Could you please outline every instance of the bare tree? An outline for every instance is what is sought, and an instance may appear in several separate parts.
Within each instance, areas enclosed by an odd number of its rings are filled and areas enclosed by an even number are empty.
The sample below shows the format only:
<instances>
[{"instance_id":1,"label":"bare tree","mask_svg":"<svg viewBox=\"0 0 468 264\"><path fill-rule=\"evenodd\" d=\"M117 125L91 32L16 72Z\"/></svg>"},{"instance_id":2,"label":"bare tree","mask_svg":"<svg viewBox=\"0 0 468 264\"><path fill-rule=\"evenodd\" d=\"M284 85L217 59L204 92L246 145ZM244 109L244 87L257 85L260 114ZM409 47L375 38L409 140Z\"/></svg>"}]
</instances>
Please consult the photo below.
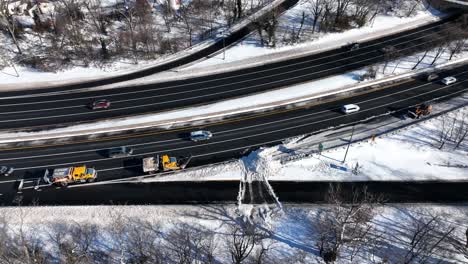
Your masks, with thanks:
<instances>
[{"instance_id":1,"label":"bare tree","mask_svg":"<svg viewBox=\"0 0 468 264\"><path fill-rule=\"evenodd\" d=\"M417 59L417 61L415 65L413 66L412 70L414 70L419 66L421 62L425 61L424 60L427 56L430 50L431 49L427 48L424 53L420 56L418 54Z\"/></svg>"},{"instance_id":2,"label":"bare tree","mask_svg":"<svg viewBox=\"0 0 468 264\"><path fill-rule=\"evenodd\" d=\"M370 194L365 187L361 189L353 188L349 203L345 202L344 192L341 189L340 185L330 185L325 201L329 204L329 208L325 209L319 213L316 225L317 234L319 238L317 244L321 256L326 263L333 262L338 258L342 246L359 247L367 242L369 234L373 227L371 221L375 214L375 207L382 202L382 198Z\"/></svg>"},{"instance_id":3,"label":"bare tree","mask_svg":"<svg viewBox=\"0 0 468 264\"><path fill-rule=\"evenodd\" d=\"M0 0L0 27L6 28L6 29L10 35L12 40L16 47L19 54L22 54L22 49L21 49L18 41L16 36L18 33L17 23L14 15L9 13L8 8L8 4L11 2L7 0Z\"/></svg>"},{"instance_id":4,"label":"bare tree","mask_svg":"<svg viewBox=\"0 0 468 264\"><path fill-rule=\"evenodd\" d=\"M333 27L336 31L337 28L342 28L344 23L346 14L350 5L352 2L352 0L335 0L335 8L336 6L335 13L335 17L333 25Z\"/></svg>"},{"instance_id":5,"label":"bare tree","mask_svg":"<svg viewBox=\"0 0 468 264\"><path fill-rule=\"evenodd\" d=\"M101 54L104 59L109 59L109 54L107 45L108 33L108 26L109 22L105 15L105 12L102 6L101 0L88 0L83 3L89 13L89 17L88 21L92 23L91 24L98 35L99 42L101 47Z\"/></svg>"},{"instance_id":6,"label":"bare tree","mask_svg":"<svg viewBox=\"0 0 468 264\"><path fill-rule=\"evenodd\" d=\"M317 27L317 23L321 17L324 11L325 3L326 5L326 0L310 0L309 3L310 3L309 6L310 6L309 10L311 14L312 20L312 34L315 33L316 27Z\"/></svg>"},{"instance_id":7,"label":"bare tree","mask_svg":"<svg viewBox=\"0 0 468 264\"><path fill-rule=\"evenodd\" d=\"M160 228L158 224L153 224L145 220L126 218L118 213L112 216L114 220L109 228L109 235L111 236L113 244L112 247L112 262L123 263L137 263L141 264L146 263L151 263L160 264L164 263L165 255L161 242L162 235L159 230Z\"/></svg>"},{"instance_id":8,"label":"bare tree","mask_svg":"<svg viewBox=\"0 0 468 264\"><path fill-rule=\"evenodd\" d=\"M94 257L95 250L94 250L98 240L98 230L95 225L87 224L72 223L70 224L58 224L54 226L50 235L50 239L56 247L57 257L62 261L66 263L94 263L96 259ZM101 258L102 254L97 255Z\"/></svg>"},{"instance_id":9,"label":"bare tree","mask_svg":"<svg viewBox=\"0 0 468 264\"><path fill-rule=\"evenodd\" d=\"M438 59L439 59L441 55L443 55L447 47L447 43L445 43L443 44L438 46L435 50L434 57L430 65L434 65Z\"/></svg>"},{"instance_id":10,"label":"bare tree","mask_svg":"<svg viewBox=\"0 0 468 264\"><path fill-rule=\"evenodd\" d=\"M454 138L455 144L454 149L457 149L463 142L466 138L468 134L468 115L464 112L457 120L455 126L455 131Z\"/></svg>"},{"instance_id":11,"label":"bare tree","mask_svg":"<svg viewBox=\"0 0 468 264\"><path fill-rule=\"evenodd\" d=\"M433 216L429 218L417 218L408 226L415 227L410 231L409 236L410 240L408 245L407 250L402 259L403 263L407 264L412 263L425 263L436 254L440 253L442 251L447 252L445 247L449 237L455 229L455 227L443 225L438 216Z\"/></svg>"},{"instance_id":12,"label":"bare tree","mask_svg":"<svg viewBox=\"0 0 468 264\"><path fill-rule=\"evenodd\" d=\"M421 0L414 0L413 3L408 10L406 14L407 17L409 17L413 15L419 5L421 5Z\"/></svg>"},{"instance_id":13,"label":"bare tree","mask_svg":"<svg viewBox=\"0 0 468 264\"><path fill-rule=\"evenodd\" d=\"M439 134L439 142L440 144L439 149L441 149L445 146L446 142L452 139L454 131L455 131L457 121L457 117L456 116L451 118L447 116L446 116L442 118L442 122L440 123Z\"/></svg>"},{"instance_id":14,"label":"bare tree","mask_svg":"<svg viewBox=\"0 0 468 264\"><path fill-rule=\"evenodd\" d=\"M268 263L272 261L270 260L269 259L269 252L272 250L276 243L272 241L267 241L263 240L259 243L259 247L256 248L254 256L254 263L257 264Z\"/></svg>"},{"instance_id":15,"label":"bare tree","mask_svg":"<svg viewBox=\"0 0 468 264\"><path fill-rule=\"evenodd\" d=\"M190 48L193 44L193 40L194 28L195 25L192 20L193 13L194 11L192 7L193 3L194 2L191 2L186 5L182 6L181 7L179 11L180 15L180 16L184 24L187 35L188 45Z\"/></svg>"},{"instance_id":16,"label":"bare tree","mask_svg":"<svg viewBox=\"0 0 468 264\"><path fill-rule=\"evenodd\" d=\"M278 24L278 19L281 12L281 10L279 9L275 9L264 15L264 16L253 23L256 28L260 38L261 44L263 46L266 44L271 47L275 47L276 45L276 31ZM267 39L265 39L264 33L265 31Z\"/></svg>"},{"instance_id":17,"label":"bare tree","mask_svg":"<svg viewBox=\"0 0 468 264\"><path fill-rule=\"evenodd\" d=\"M173 11L168 2L169 1L165 2L160 5L161 9L161 14L163 18L167 33L171 33L171 29L172 25L174 22L175 16Z\"/></svg>"},{"instance_id":18,"label":"bare tree","mask_svg":"<svg viewBox=\"0 0 468 264\"><path fill-rule=\"evenodd\" d=\"M64 30L62 31L63 37L64 35L63 41L66 41L66 45L68 45L74 55L83 59L86 59L88 54L89 48L90 47L86 46L85 36L82 30L82 22L85 18L84 14L82 10L83 2L75 0L59 0L58 12L62 18L61 23L63 23Z\"/></svg>"},{"instance_id":19,"label":"bare tree","mask_svg":"<svg viewBox=\"0 0 468 264\"><path fill-rule=\"evenodd\" d=\"M388 45L390 46L387 46L382 49L383 53L384 62L384 66L382 70L382 73L385 73L386 70L390 61L395 59L399 57L400 56L398 51L394 46Z\"/></svg>"},{"instance_id":20,"label":"bare tree","mask_svg":"<svg viewBox=\"0 0 468 264\"><path fill-rule=\"evenodd\" d=\"M218 244L216 240L214 231L210 230L206 230L202 232L203 239L201 243L201 250L204 256L204 263L207 264L212 264L216 262L215 256L215 252L218 248Z\"/></svg>"},{"instance_id":21,"label":"bare tree","mask_svg":"<svg viewBox=\"0 0 468 264\"><path fill-rule=\"evenodd\" d=\"M452 42L448 45L448 49L450 53L449 61L450 60L452 60L453 56L461 52L466 43L466 39L460 39Z\"/></svg>"},{"instance_id":22,"label":"bare tree","mask_svg":"<svg viewBox=\"0 0 468 264\"><path fill-rule=\"evenodd\" d=\"M228 244L229 250L231 257L233 263L238 264L242 263L250 255L253 250L255 245L255 241L254 236L247 234L244 229L236 225L231 228L228 240Z\"/></svg>"},{"instance_id":23,"label":"bare tree","mask_svg":"<svg viewBox=\"0 0 468 264\"><path fill-rule=\"evenodd\" d=\"M137 10L134 6L130 6L126 5L124 11L120 11L120 13L124 19L125 24L128 31L128 34L124 34L120 35L125 39L125 35L129 37L131 50L133 54L133 58L136 65L138 63L137 54L137 45L136 32L136 28L138 21L137 17L136 19L137 14ZM122 42L123 39L118 40Z\"/></svg>"},{"instance_id":24,"label":"bare tree","mask_svg":"<svg viewBox=\"0 0 468 264\"><path fill-rule=\"evenodd\" d=\"M207 230L206 228L196 225L191 225L184 223L180 223L173 227L165 237L167 243L166 243L171 254L171 258L178 263L204 263L208 264L212 263L216 263L216 257L215 252L218 246L217 242L215 238L215 234L213 230Z\"/></svg>"}]
</instances>

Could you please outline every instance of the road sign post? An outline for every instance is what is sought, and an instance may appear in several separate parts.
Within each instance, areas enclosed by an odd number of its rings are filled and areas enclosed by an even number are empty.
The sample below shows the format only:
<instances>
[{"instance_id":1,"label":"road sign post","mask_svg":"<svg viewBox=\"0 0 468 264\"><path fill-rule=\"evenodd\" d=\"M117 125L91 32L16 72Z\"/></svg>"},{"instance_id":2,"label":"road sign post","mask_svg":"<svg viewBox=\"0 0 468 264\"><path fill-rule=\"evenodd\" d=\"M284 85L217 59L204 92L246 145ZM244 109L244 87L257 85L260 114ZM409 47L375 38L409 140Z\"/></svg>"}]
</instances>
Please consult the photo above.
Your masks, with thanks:
<instances>
[{"instance_id":1,"label":"road sign post","mask_svg":"<svg viewBox=\"0 0 468 264\"><path fill-rule=\"evenodd\" d=\"M344 158L342 162L343 163L345 163L349 148L352 141L352 140L354 133L355 126L353 124L352 131L349 142L348 141L348 146L347 146Z\"/></svg>"},{"instance_id":2,"label":"road sign post","mask_svg":"<svg viewBox=\"0 0 468 264\"><path fill-rule=\"evenodd\" d=\"M225 39L226 37L224 29L222 34L223 36L223 59L224 61L226 57L225 54Z\"/></svg>"}]
</instances>

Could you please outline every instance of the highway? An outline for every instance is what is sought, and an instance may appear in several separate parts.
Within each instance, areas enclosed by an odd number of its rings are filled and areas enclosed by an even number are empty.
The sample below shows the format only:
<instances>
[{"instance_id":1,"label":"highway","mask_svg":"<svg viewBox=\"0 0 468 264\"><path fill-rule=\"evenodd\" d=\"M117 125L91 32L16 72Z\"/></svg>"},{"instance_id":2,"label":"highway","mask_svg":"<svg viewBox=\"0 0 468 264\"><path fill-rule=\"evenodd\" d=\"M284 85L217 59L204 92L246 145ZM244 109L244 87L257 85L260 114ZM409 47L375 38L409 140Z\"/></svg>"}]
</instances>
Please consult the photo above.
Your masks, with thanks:
<instances>
[{"instance_id":1,"label":"highway","mask_svg":"<svg viewBox=\"0 0 468 264\"><path fill-rule=\"evenodd\" d=\"M54 203L49 200L59 194L67 197L70 203L91 199L100 193L101 187L84 187L76 189L87 189L85 193L89 193L89 198L74 196L72 191L63 190L47 187L39 191L32 190L32 183L43 175L45 169L84 164L97 168L99 175L99 181L104 181L142 175L141 158L153 155L168 154L172 156L193 156L189 166L198 166L241 156L261 146L274 145L287 138L310 133L342 124L357 122L392 111L400 111L394 114L400 116L404 108L436 98L448 99L467 91L468 77L468 64L441 74L441 77L454 75L458 79L457 83L447 86L437 81L431 83L417 79L405 81L397 85L374 92L322 104L305 106L301 108L282 110L217 122L206 126L171 130L156 130L140 134L136 133L72 143L60 143L35 147L21 147L0 150L0 165L12 166L17 169L14 174L0 180L0 200L2 204L10 204L17 198L16 189L19 179L24 179L28 185L23 191L29 200L23 202L41 201ZM133 157L112 159L106 156L106 150L116 146L132 146L135 151ZM189 141L185 136L191 131L201 128L213 131L213 137L210 141L196 143ZM348 103L357 103L361 108L361 112L345 115L338 110L340 106Z\"/></svg>"},{"instance_id":2,"label":"highway","mask_svg":"<svg viewBox=\"0 0 468 264\"><path fill-rule=\"evenodd\" d=\"M423 50L429 45L446 38L446 33L456 27L453 21L455 17L422 27L361 44L359 49L351 51L348 47L270 64L212 75L155 84L132 87L125 87L108 90L80 89L63 91L63 89L43 89L31 90L26 93L21 91L0 92L0 129L37 129L64 126L70 123L87 122L111 118L159 112L165 110L203 104L212 102L284 87L350 71L380 62L386 59L382 48L390 46L395 47L400 55L411 54L419 50ZM91 111L88 106L97 99L108 99L112 103L111 108Z\"/></svg>"}]
</instances>

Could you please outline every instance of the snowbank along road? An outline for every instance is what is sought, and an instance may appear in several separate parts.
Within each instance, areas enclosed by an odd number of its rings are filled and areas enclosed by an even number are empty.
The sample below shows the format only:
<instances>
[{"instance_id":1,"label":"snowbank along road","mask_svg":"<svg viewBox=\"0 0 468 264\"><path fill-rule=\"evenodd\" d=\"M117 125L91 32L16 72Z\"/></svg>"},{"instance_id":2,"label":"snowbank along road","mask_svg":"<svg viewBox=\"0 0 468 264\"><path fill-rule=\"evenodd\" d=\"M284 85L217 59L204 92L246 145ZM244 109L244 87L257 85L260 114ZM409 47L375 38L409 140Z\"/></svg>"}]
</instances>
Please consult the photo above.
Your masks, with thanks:
<instances>
[{"instance_id":1,"label":"snowbank along road","mask_svg":"<svg viewBox=\"0 0 468 264\"><path fill-rule=\"evenodd\" d=\"M103 182L142 175L142 158L155 155L168 154L172 156L194 156L188 166L198 166L241 156L258 147L277 144L285 139L344 124L350 124L393 111L397 111L396 115L400 115L408 107L437 98L441 100L451 98L467 91L468 77L468 64L442 73L441 77L454 76L459 80L453 85L444 85L438 81L428 82L417 79L403 82L378 91L327 103L254 115L237 119L223 121L200 127L148 132L140 134L131 134L72 143L59 143L34 147L18 147L0 150L0 164L17 168L14 174L0 180L0 203L10 204L17 199L17 187L19 179L24 179L24 190L20 196L24 203L35 202L55 203L53 197L64 196L69 203L86 203L104 199L102 191L108 189L84 184L77 188L68 188L57 193L55 188L45 187L39 191L33 191L34 183L41 178L46 169L84 164L95 167L99 174L99 181ZM128 146L134 148L132 156L124 158L108 158L106 154L108 149L117 146ZM199 129L209 130L214 134L210 140L196 143L187 139L187 133ZM344 115L339 110L342 104L357 103L361 108L360 112ZM71 189L85 189L86 195L75 195ZM126 192L138 191L138 185L129 185ZM122 195L121 203L130 195ZM143 203L145 199L142 191L140 198Z\"/></svg>"},{"instance_id":2,"label":"snowbank along road","mask_svg":"<svg viewBox=\"0 0 468 264\"><path fill-rule=\"evenodd\" d=\"M0 128L5 129L17 129L21 128L38 129L48 127L57 127L74 122L87 122L111 118L129 116L195 105L275 89L353 70L385 60L386 55L382 50L386 47L393 46L401 55L413 53L439 41L445 38L445 34L457 26L454 22L455 17L451 17L444 20L415 29L361 44L359 49L355 50L346 47L322 53L224 73L181 80L140 86L118 88L109 90L99 90L87 89L61 92L54 89L42 90L32 90L26 95L22 92L0 92ZM111 101L111 108L92 111L88 106L98 99L106 99Z\"/></svg>"}]
</instances>

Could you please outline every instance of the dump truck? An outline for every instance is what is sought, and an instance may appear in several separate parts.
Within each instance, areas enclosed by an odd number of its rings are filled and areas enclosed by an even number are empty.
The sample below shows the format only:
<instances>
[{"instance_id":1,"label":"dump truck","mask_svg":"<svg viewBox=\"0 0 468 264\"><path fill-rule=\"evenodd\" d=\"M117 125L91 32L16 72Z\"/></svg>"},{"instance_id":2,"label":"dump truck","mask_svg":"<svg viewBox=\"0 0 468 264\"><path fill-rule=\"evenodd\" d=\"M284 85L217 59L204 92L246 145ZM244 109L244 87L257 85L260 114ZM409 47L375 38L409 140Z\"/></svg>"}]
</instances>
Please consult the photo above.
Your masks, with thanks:
<instances>
[{"instance_id":1,"label":"dump truck","mask_svg":"<svg viewBox=\"0 0 468 264\"><path fill-rule=\"evenodd\" d=\"M154 157L147 157L143 159L143 172L153 173L159 171L167 171L184 169L190 161L191 157L186 158L184 157L180 157L178 158L167 155L158 156Z\"/></svg>"},{"instance_id":2,"label":"dump truck","mask_svg":"<svg viewBox=\"0 0 468 264\"><path fill-rule=\"evenodd\" d=\"M50 177L47 175L44 177L49 179L47 180L52 184L60 186L66 186L71 183L94 182L97 178L97 171L93 168L88 168L84 165L82 166L70 167L64 168L60 168L54 169Z\"/></svg>"},{"instance_id":3,"label":"dump truck","mask_svg":"<svg viewBox=\"0 0 468 264\"><path fill-rule=\"evenodd\" d=\"M159 156L155 156L157 157L149 157L143 158L143 172L148 173L154 173L158 171L159 169Z\"/></svg>"},{"instance_id":4,"label":"dump truck","mask_svg":"<svg viewBox=\"0 0 468 264\"><path fill-rule=\"evenodd\" d=\"M432 111L432 105L426 104L421 104L408 110L408 115L410 118L417 119L421 117L419 116L424 116L429 115Z\"/></svg>"}]
</instances>

